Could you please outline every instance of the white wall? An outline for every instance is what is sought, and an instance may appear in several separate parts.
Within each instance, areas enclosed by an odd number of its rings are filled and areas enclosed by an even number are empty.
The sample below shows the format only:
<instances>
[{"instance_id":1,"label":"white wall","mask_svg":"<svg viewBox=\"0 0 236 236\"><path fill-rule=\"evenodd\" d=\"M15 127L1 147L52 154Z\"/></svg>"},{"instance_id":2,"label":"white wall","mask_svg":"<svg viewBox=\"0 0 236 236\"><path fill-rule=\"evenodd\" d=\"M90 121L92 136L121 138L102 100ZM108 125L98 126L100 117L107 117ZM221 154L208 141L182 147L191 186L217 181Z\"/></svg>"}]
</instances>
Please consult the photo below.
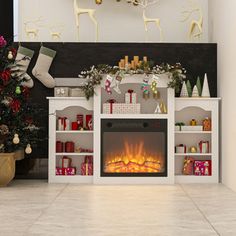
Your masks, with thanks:
<instances>
[{"instance_id":1,"label":"white wall","mask_svg":"<svg viewBox=\"0 0 236 236\"><path fill-rule=\"evenodd\" d=\"M92 8L96 9L96 17L99 23L99 42L144 42L145 38L141 7L135 7L127 3L123 0L119 3L114 0L103 0L103 5L96 5L94 0L78 0L81 8ZM64 25L62 39L63 42L73 41L77 41L77 31L73 9L73 0L14 0L19 2L19 33L18 37L20 41L30 41L28 40L24 31L24 22L30 20L37 18L41 16L43 20L39 29L39 35L38 39L32 41L53 41L46 26L53 24L60 24ZM184 23L180 22L182 18L181 12L187 7L189 6L189 0L160 0L158 4L150 7L147 11L147 17L160 18L164 34L164 42L188 42L188 38L187 36L191 20L199 17L197 13L193 15L191 19ZM87 16L82 16L81 21L81 41L90 42L94 42L94 26L89 20ZM204 33L201 42L208 42L208 0L193 0L196 4L202 7L204 18ZM159 41L159 34L154 24L150 28L150 41L157 42Z\"/></svg>"},{"instance_id":2,"label":"white wall","mask_svg":"<svg viewBox=\"0 0 236 236\"><path fill-rule=\"evenodd\" d=\"M236 26L235 28L236 16L235 12L236 6L236 0L210 0L209 5L209 16L210 38L212 42L218 42L218 89L219 94L222 98L222 130L221 134L222 146L222 182L229 187L236 191L236 117L236 110L235 106L236 102L236 71L235 67L236 45Z\"/></svg>"}]
</instances>

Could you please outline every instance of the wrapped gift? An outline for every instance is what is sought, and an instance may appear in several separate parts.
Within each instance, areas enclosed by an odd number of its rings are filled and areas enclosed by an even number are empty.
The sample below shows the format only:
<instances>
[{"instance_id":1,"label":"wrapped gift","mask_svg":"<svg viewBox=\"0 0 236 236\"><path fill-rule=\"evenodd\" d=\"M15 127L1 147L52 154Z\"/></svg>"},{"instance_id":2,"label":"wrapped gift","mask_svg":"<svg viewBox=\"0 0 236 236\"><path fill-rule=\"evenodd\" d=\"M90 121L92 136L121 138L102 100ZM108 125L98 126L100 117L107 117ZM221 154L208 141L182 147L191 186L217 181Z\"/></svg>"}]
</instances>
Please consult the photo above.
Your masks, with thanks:
<instances>
[{"instance_id":1,"label":"wrapped gift","mask_svg":"<svg viewBox=\"0 0 236 236\"><path fill-rule=\"evenodd\" d=\"M54 96L57 97L68 97L69 95L69 88L67 87L55 87L54 90Z\"/></svg>"},{"instance_id":2,"label":"wrapped gift","mask_svg":"<svg viewBox=\"0 0 236 236\"><path fill-rule=\"evenodd\" d=\"M69 93L69 97L84 97L85 96L84 91L80 88L70 88Z\"/></svg>"},{"instance_id":3,"label":"wrapped gift","mask_svg":"<svg viewBox=\"0 0 236 236\"><path fill-rule=\"evenodd\" d=\"M92 115L86 115L86 128L89 130L93 130L93 119Z\"/></svg>"},{"instance_id":4,"label":"wrapped gift","mask_svg":"<svg viewBox=\"0 0 236 236\"><path fill-rule=\"evenodd\" d=\"M62 168L70 168L72 163L72 159L65 156L62 158Z\"/></svg>"},{"instance_id":5,"label":"wrapped gift","mask_svg":"<svg viewBox=\"0 0 236 236\"><path fill-rule=\"evenodd\" d=\"M68 130L66 131L70 130L70 122L68 118L66 117L59 117L58 120L58 129L59 131L63 131Z\"/></svg>"},{"instance_id":6,"label":"wrapped gift","mask_svg":"<svg viewBox=\"0 0 236 236\"><path fill-rule=\"evenodd\" d=\"M175 147L175 152L178 153L186 153L187 151L187 149L186 145L182 144L178 145Z\"/></svg>"},{"instance_id":7,"label":"wrapped gift","mask_svg":"<svg viewBox=\"0 0 236 236\"><path fill-rule=\"evenodd\" d=\"M135 90L128 90L127 94L126 92L125 95L125 103L129 104L132 103L130 104L135 103L133 104L137 103L137 94L133 91Z\"/></svg>"},{"instance_id":8,"label":"wrapped gift","mask_svg":"<svg viewBox=\"0 0 236 236\"><path fill-rule=\"evenodd\" d=\"M68 153L73 153L75 150L75 146L74 142L70 141L71 142L66 142L65 145L65 152Z\"/></svg>"},{"instance_id":9,"label":"wrapped gift","mask_svg":"<svg viewBox=\"0 0 236 236\"><path fill-rule=\"evenodd\" d=\"M78 128L83 128L83 118L84 118L83 114L78 114L77 116Z\"/></svg>"},{"instance_id":10,"label":"wrapped gift","mask_svg":"<svg viewBox=\"0 0 236 236\"><path fill-rule=\"evenodd\" d=\"M85 156L84 162L81 165L81 174L85 176L89 176L93 175L93 156Z\"/></svg>"},{"instance_id":11,"label":"wrapped gift","mask_svg":"<svg viewBox=\"0 0 236 236\"><path fill-rule=\"evenodd\" d=\"M76 175L76 168L74 167L67 168L63 168L57 167L56 170L56 175L60 175L64 176L65 175L72 176Z\"/></svg>"},{"instance_id":12,"label":"wrapped gift","mask_svg":"<svg viewBox=\"0 0 236 236\"><path fill-rule=\"evenodd\" d=\"M208 161L194 161L194 174L197 176L211 176L211 165L212 167L211 163L212 164L210 160Z\"/></svg>"},{"instance_id":13,"label":"wrapped gift","mask_svg":"<svg viewBox=\"0 0 236 236\"><path fill-rule=\"evenodd\" d=\"M104 103L103 106L103 113L106 114L140 114L141 110L141 105L139 104L132 104L120 103L116 103L115 100L111 99L113 100L109 100L108 103Z\"/></svg>"},{"instance_id":14,"label":"wrapped gift","mask_svg":"<svg viewBox=\"0 0 236 236\"><path fill-rule=\"evenodd\" d=\"M185 157L184 161L183 172L184 175L193 175L194 165L194 159L191 157Z\"/></svg>"},{"instance_id":15,"label":"wrapped gift","mask_svg":"<svg viewBox=\"0 0 236 236\"><path fill-rule=\"evenodd\" d=\"M209 141L202 141L199 143L199 147L200 153L210 153L210 145Z\"/></svg>"}]
</instances>

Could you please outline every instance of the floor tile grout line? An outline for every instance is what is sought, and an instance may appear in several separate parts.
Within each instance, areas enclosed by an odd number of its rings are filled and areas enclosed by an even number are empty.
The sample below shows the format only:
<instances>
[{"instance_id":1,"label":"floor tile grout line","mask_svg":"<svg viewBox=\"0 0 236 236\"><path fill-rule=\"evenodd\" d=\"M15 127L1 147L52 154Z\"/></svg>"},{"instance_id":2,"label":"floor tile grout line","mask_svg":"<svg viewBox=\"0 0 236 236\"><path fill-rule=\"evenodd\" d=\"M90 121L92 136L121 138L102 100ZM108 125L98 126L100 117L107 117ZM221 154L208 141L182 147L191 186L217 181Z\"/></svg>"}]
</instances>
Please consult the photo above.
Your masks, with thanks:
<instances>
[{"instance_id":1,"label":"floor tile grout line","mask_svg":"<svg viewBox=\"0 0 236 236\"><path fill-rule=\"evenodd\" d=\"M182 185L180 185L183 191L186 195L191 201L194 205L196 208L200 213L206 221L208 223L218 236L222 236L220 234L210 221L203 212L197 204L193 199L184 188Z\"/></svg>"},{"instance_id":2,"label":"floor tile grout line","mask_svg":"<svg viewBox=\"0 0 236 236\"><path fill-rule=\"evenodd\" d=\"M42 218L41 217L52 205L56 200L64 191L69 185L70 184L66 184L57 194L53 199L48 205L48 206L43 209L40 214L32 223L25 231L25 232L28 236L28 232L33 225L40 219L38 218Z\"/></svg>"}]
</instances>

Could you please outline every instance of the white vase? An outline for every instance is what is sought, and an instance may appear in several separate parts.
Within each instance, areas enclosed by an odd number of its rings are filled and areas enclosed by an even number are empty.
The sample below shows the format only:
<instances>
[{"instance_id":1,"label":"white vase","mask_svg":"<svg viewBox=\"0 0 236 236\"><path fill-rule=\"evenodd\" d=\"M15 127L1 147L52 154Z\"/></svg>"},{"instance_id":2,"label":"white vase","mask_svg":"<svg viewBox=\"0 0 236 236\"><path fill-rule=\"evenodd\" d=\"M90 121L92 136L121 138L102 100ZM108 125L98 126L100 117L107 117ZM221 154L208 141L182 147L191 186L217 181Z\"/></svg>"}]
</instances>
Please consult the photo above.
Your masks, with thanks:
<instances>
[{"instance_id":1,"label":"white vase","mask_svg":"<svg viewBox=\"0 0 236 236\"><path fill-rule=\"evenodd\" d=\"M210 93L208 81L207 74L205 74L204 79L202 91L202 95L200 96L205 97L210 97Z\"/></svg>"}]
</instances>

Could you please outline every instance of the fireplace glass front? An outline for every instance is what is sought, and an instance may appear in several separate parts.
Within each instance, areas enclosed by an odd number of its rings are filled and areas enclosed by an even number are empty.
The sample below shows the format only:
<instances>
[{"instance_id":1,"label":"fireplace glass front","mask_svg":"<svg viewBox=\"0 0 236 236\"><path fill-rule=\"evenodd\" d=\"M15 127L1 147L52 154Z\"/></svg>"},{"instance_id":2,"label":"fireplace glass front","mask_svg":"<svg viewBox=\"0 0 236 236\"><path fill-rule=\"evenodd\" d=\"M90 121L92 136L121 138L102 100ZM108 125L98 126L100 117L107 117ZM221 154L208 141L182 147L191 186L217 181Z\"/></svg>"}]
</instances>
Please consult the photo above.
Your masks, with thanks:
<instances>
[{"instance_id":1,"label":"fireplace glass front","mask_svg":"<svg viewBox=\"0 0 236 236\"><path fill-rule=\"evenodd\" d=\"M134 120L129 119L125 120L115 119L106 119L101 121L102 131L101 133L102 137L101 160L101 176L121 176L134 177L141 176L139 177L161 176L159 177L167 176L167 120L162 119L148 120Z\"/></svg>"}]
</instances>

